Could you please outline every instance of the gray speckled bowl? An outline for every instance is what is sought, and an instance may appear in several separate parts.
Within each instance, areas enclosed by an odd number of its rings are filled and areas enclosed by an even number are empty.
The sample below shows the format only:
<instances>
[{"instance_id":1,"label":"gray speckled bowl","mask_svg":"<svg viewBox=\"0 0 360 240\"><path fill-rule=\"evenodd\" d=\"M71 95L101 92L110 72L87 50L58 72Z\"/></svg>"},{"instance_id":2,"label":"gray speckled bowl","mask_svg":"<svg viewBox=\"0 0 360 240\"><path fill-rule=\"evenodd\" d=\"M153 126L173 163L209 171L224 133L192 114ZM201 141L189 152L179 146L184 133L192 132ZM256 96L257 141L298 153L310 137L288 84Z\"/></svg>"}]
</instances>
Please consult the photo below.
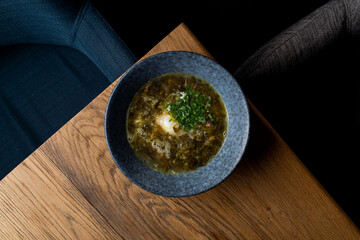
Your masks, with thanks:
<instances>
[{"instance_id":1,"label":"gray speckled bowl","mask_svg":"<svg viewBox=\"0 0 360 240\"><path fill-rule=\"evenodd\" d=\"M222 67L211 59L195 53L180 51L174 51L157 54L137 63L124 74L115 87L109 99L105 116L105 135L109 150L115 162L124 175L141 188L160 195L176 197L194 195L210 189L222 182L232 172L239 162L244 152L249 137L249 111L245 97L236 80ZM215 158L205 166L191 172L175 175L158 172L143 164L134 154L128 142L126 135L126 115L129 104L137 91L148 81L157 76L174 72L191 74L203 79L212 85L218 92L224 101L228 114L228 135L221 149Z\"/></svg>"}]
</instances>

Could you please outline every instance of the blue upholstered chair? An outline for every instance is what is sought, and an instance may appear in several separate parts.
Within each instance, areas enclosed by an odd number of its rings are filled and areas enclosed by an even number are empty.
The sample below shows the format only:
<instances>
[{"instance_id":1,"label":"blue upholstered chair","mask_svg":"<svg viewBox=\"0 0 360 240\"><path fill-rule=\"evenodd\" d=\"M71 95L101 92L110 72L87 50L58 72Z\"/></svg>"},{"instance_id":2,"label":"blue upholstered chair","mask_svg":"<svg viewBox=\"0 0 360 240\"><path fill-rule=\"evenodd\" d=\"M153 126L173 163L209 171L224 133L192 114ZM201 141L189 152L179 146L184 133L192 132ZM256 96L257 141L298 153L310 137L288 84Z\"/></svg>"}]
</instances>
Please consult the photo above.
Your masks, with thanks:
<instances>
[{"instance_id":1,"label":"blue upholstered chair","mask_svg":"<svg viewBox=\"0 0 360 240\"><path fill-rule=\"evenodd\" d=\"M22 161L55 132L130 67L136 60L134 55L89 1L63 0L1 0L0 5L0 180Z\"/></svg>"}]
</instances>

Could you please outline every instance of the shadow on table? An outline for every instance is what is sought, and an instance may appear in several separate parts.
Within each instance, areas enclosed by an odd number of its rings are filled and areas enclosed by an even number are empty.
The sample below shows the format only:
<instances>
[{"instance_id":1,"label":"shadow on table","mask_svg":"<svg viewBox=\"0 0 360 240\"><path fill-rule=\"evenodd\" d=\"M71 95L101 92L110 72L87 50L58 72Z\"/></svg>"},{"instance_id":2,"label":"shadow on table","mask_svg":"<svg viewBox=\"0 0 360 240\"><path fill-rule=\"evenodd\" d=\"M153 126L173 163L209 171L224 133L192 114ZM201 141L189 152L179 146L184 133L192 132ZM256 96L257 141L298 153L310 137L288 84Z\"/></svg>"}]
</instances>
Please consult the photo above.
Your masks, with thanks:
<instances>
[{"instance_id":1,"label":"shadow on table","mask_svg":"<svg viewBox=\"0 0 360 240\"><path fill-rule=\"evenodd\" d=\"M254 111L250 109L250 131L249 140L243 156L238 166L233 173L237 174L237 172L241 171L246 168L248 164L255 165L261 165L261 163L265 158L266 154L268 154L275 143L275 138L273 134L259 118L254 112Z\"/></svg>"}]
</instances>

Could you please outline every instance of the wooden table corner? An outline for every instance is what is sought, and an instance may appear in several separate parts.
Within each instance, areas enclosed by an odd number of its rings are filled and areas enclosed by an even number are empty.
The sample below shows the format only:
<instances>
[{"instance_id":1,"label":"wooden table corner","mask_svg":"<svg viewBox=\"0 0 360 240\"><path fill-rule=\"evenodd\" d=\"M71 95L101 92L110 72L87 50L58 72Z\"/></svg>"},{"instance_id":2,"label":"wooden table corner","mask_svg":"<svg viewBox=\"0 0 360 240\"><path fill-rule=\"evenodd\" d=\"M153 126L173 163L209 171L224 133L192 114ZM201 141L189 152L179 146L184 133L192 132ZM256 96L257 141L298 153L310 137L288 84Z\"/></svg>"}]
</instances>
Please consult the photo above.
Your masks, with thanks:
<instances>
[{"instance_id":1,"label":"wooden table corner","mask_svg":"<svg viewBox=\"0 0 360 240\"><path fill-rule=\"evenodd\" d=\"M118 79L74 117L0 182L0 239L243 239L360 239L360 231L319 183L278 134L249 100L251 115L251 135L245 154L235 171L220 185L204 193L195 196L179 198L172 198L155 195L140 188L127 179L116 166L107 148L104 130L104 118L107 101ZM186 25L182 23L144 56L144 58L163 51L190 51L212 57Z\"/></svg>"}]
</instances>

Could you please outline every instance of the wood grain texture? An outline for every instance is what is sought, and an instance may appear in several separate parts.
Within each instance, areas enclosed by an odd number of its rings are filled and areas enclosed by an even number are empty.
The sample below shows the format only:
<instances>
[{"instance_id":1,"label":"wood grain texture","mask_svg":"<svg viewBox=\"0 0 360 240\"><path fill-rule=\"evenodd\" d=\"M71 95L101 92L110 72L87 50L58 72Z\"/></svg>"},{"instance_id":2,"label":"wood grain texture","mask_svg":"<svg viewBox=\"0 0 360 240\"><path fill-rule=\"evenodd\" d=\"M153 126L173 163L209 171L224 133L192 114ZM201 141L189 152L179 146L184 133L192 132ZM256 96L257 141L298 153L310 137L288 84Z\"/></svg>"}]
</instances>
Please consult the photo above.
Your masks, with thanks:
<instances>
[{"instance_id":1,"label":"wood grain texture","mask_svg":"<svg viewBox=\"0 0 360 240\"><path fill-rule=\"evenodd\" d=\"M121 237L107 222L96 209L92 207L89 203L67 178L39 151L33 154L13 172L0 183L0 239L121 239Z\"/></svg>"},{"instance_id":2,"label":"wood grain texture","mask_svg":"<svg viewBox=\"0 0 360 240\"><path fill-rule=\"evenodd\" d=\"M116 166L111 157L105 141L104 126L104 117L107 101L116 82L115 82L72 119L0 183L0 238L22 237L33 238L40 236L59 238L72 238L87 237L85 229L90 229L88 234L94 237L134 239L360 239L359 231L274 130L250 102L251 116L251 131L250 140L245 155L237 168L223 183L207 192L195 196L180 198L171 198L159 196L148 192L138 187L127 179ZM183 23L151 50L145 57L162 51L177 50L193 51L204 55L211 56ZM34 221L27 221L31 216L36 216Z\"/></svg>"}]
</instances>

